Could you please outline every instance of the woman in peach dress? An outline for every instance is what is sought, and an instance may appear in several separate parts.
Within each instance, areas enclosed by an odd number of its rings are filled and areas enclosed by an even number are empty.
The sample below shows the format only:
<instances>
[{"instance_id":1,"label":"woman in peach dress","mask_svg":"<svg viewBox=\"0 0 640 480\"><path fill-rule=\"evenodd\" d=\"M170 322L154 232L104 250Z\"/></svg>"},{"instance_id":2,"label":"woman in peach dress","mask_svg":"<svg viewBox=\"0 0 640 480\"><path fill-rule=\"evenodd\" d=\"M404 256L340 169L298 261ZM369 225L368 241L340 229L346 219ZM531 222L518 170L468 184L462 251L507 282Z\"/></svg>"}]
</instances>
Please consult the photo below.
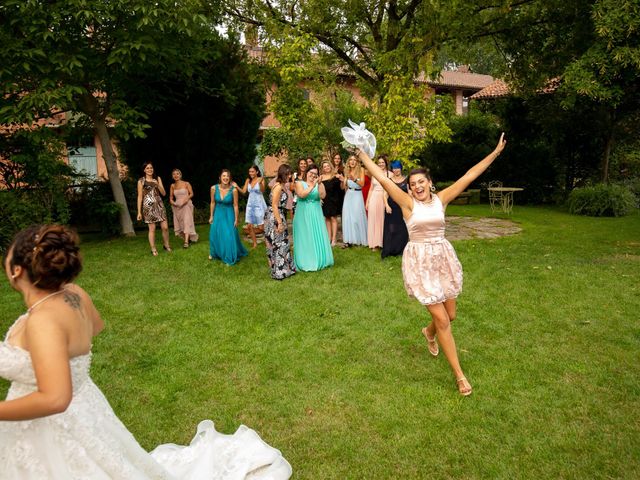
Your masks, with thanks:
<instances>
[{"instance_id":1,"label":"woman in peach dress","mask_svg":"<svg viewBox=\"0 0 640 480\"><path fill-rule=\"evenodd\" d=\"M462 288L462 269L452 245L444 238L445 228L444 212L448 203L454 199L488 168L504 149L506 143L503 133L494 151L474 166L451 186L436 194L428 170L421 168L411 171L408 178L411 195L402 190L373 162L368 154L361 150L356 151L367 169L380 183L390 196L401 208L409 233L409 241L403 253L402 269L405 288L409 296L414 297L429 310L431 321L422 331L428 343L429 352L436 357L439 352L438 341L442 348L455 376L459 393L464 396L472 394L472 387L465 376L459 362L451 325L456 316L456 299ZM346 141L365 138L370 134L362 124Z\"/></svg>"},{"instance_id":2,"label":"woman in peach dress","mask_svg":"<svg viewBox=\"0 0 640 480\"><path fill-rule=\"evenodd\" d=\"M368 214L367 233L367 239L368 245L371 250L375 250L383 247L385 208L384 196L385 192L379 181L375 177L371 179L371 186L366 201L366 210ZM387 177L390 176L387 167L387 160L386 156L382 155L378 157L377 164Z\"/></svg>"},{"instance_id":3,"label":"woman in peach dress","mask_svg":"<svg viewBox=\"0 0 640 480\"><path fill-rule=\"evenodd\" d=\"M174 181L171 186L169 199L172 206L173 213L174 231L176 236L182 237L184 241L183 247L188 248L190 243L195 243L198 239L198 235L195 230L194 217L194 207L191 200L193 196L193 191L190 183L183 180L181 171L175 168L172 172L172 177Z\"/></svg>"}]
</instances>

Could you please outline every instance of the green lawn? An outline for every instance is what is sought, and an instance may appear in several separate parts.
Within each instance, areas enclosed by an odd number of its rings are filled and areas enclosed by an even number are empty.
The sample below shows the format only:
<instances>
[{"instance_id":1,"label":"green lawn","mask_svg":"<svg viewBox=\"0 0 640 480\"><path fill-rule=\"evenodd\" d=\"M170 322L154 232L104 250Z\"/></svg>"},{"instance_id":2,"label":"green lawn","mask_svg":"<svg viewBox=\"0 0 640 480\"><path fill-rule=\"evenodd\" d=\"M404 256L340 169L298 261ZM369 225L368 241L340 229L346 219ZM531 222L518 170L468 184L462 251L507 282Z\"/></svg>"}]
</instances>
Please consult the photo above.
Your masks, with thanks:
<instances>
[{"instance_id":1,"label":"green lawn","mask_svg":"<svg viewBox=\"0 0 640 480\"><path fill-rule=\"evenodd\" d=\"M460 398L446 359L430 357L420 330L427 318L426 310L403 292L399 257L383 261L366 249L335 250L335 267L318 273L298 274L282 283L270 279L262 245L234 267L207 260L207 226L198 227L204 240L187 250L151 257L144 233L133 239L84 239L85 268L78 282L91 293L108 326L94 344L93 376L122 420L147 450L162 442L188 443L199 419L212 418L220 431L233 432L241 422L257 430L267 442L282 450L298 479L493 478L640 478L640 216L601 219L571 216L558 210L516 206L512 218L524 228L520 235L493 240L468 240L454 243L465 271L465 283L454 328L462 364L475 392L470 398ZM2 332L24 309L21 300L3 281L0 288ZM450 207L448 214L482 216L491 214L487 205Z\"/></svg>"}]
</instances>

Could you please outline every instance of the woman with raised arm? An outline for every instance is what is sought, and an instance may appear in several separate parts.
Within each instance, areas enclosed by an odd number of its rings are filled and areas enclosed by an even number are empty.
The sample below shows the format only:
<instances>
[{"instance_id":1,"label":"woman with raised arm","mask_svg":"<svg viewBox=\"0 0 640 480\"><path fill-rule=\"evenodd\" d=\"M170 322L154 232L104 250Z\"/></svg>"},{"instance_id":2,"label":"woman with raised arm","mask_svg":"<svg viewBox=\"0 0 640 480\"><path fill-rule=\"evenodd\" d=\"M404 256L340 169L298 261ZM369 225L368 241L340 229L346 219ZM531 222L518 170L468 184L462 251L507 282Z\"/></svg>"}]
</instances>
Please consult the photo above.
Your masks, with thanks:
<instances>
[{"instance_id":1,"label":"woman with raised arm","mask_svg":"<svg viewBox=\"0 0 640 480\"><path fill-rule=\"evenodd\" d=\"M232 182L231 174L228 169L223 169L220 178L219 184L212 186L210 192L211 199L210 204L210 216L209 223L211 224L209 236L210 244L210 250L209 259L219 259L228 265L233 265L242 257L248 254L241 241L237 228L239 214L238 205L238 193Z\"/></svg>"},{"instance_id":2,"label":"woman with raised arm","mask_svg":"<svg viewBox=\"0 0 640 480\"><path fill-rule=\"evenodd\" d=\"M326 194L322 202L322 210L332 247L336 246L338 227L338 221L337 217L341 213L344 193L342 186L343 176L335 171L331 161L327 159L321 162L321 171L320 180L325 190Z\"/></svg>"},{"instance_id":3,"label":"woman with raised arm","mask_svg":"<svg viewBox=\"0 0 640 480\"><path fill-rule=\"evenodd\" d=\"M462 288L462 269L454 250L450 243L444 238L445 228L444 211L449 202L453 200L487 169L503 150L506 144L503 133L494 151L474 166L452 185L437 194L427 170L422 168L412 170L408 177L411 195L403 191L374 163L366 152L358 149L357 154L371 174L377 179L390 196L400 207L409 232L409 241L403 253L402 269L405 288L408 294L416 299L427 308L431 316L431 322L421 330L428 343L429 352L435 356L439 353L438 341L442 348L455 376L459 393L464 396L472 394L472 386L465 377L459 362L454 339L451 329L451 322L456 318L456 299ZM363 138L363 132L356 132L355 138ZM360 128L371 135L361 124Z\"/></svg>"},{"instance_id":4,"label":"woman with raised arm","mask_svg":"<svg viewBox=\"0 0 640 480\"><path fill-rule=\"evenodd\" d=\"M89 295L73 282L82 269L76 234L62 226L49 225L31 227L17 234L4 258L4 269L11 287L22 296L27 311L15 321L0 344L0 376L12 382L5 401L0 401L0 478L15 480L65 479L164 480L185 480L220 478L232 473L234 479L288 479L292 469L278 451L264 443L254 431L242 425L233 436L218 433L209 419L200 423L195 437L187 447L171 444L160 445L150 454L143 449L115 414L105 397L90 377L92 339L104 328L104 324Z\"/></svg>"},{"instance_id":5,"label":"woman with raised arm","mask_svg":"<svg viewBox=\"0 0 640 480\"><path fill-rule=\"evenodd\" d=\"M190 183L182 180L182 172L178 169L172 170L172 177L174 181L171 185L169 198L173 211L174 231L176 236L182 237L184 241L183 247L188 248L191 242L197 242L199 237L195 230L194 215L194 207L191 199L193 198L193 190Z\"/></svg>"},{"instance_id":6,"label":"woman with raised arm","mask_svg":"<svg viewBox=\"0 0 640 480\"><path fill-rule=\"evenodd\" d=\"M263 229L265 212L267 207L263 194L265 187L265 183L258 166L252 165L248 172L249 178L247 178L242 188L238 187L238 191L244 195L248 193L248 198L245 215L245 223L247 224L249 235L252 241L252 248L257 248L256 230L260 231Z\"/></svg>"},{"instance_id":7,"label":"woman with raised arm","mask_svg":"<svg viewBox=\"0 0 640 480\"><path fill-rule=\"evenodd\" d=\"M298 179L295 183L296 192L298 199L297 212L293 221L294 243L294 262L297 270L306 271L317 271L333 265L334 260L328 233L325 224L320 202L326 195L323 183L319 181L319 168L313 163L306 171L303 179Z\"/></svg>"},{"instance_id":8,"label":"woman with raised arm","mask_svg":"<svg viewBox=\"0 0 640 480\"><path fill-rule=\"evenodd\" d=\"M155 245L155 238L156 224L160 223L162 233L164 250L171 252L172 250L170 245L168 223L165 209L162 198L166 193L161 178L155 174L153 165L150 161L143 164L143 176L137 181L137 221L143 220L148 226L148 239L153 256L159 256Z\"/></svg>"},{"instance_id":9,"label":"woman with raised arm","mask_svg":"<svg viewBox=\"0 0 640 480\"><path fill-rule=\"evenodd\" d=\"M367 213L367 239L368 245L371 250L375 250L383 247L384 222L385 214L385 192L381 185L374 177L371 181L371 186L368 197L366 197L365 206ZM390 176L388 170L387 155L380 155L377 160L377 165L382 169L386 176Z\"/></svg>"},{"instance_id":10,"label":"woman with raised arm","mask_svg":"<svg viewBox=\"0 0 640 480\"><path fill-rule=\"evenodd\" d=\"M352 155L348 159L345 167L342 187L345 193L342 210L342 221L343 243L342 248L347 248L353 245L367 245L367 219L364 199L362 193L362 188L365 182L363 170L359 161L356 157Z\"/></svg>"}]
</instances>

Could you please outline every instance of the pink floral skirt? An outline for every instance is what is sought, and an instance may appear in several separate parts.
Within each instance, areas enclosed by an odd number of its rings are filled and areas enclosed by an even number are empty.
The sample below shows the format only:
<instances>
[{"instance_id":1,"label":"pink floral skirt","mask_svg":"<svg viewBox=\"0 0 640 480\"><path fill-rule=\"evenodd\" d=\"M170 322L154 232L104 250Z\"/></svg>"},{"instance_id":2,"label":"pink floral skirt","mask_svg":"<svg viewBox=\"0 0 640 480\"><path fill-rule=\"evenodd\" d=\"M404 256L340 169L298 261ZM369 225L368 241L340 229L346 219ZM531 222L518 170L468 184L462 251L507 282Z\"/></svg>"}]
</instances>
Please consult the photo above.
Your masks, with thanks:
<instances>
[{"instance_id":1,"label":"pink floral skirt","mask_svg":"<svg viewBox=\"0 0 640 480\"><path fill-rule=\"evenodd\" d=\"M452 246L449 241L443 238L435 241L419 242L409 242L403 252L402 268L404 285L408 295L414 297L423 305L442 303L446 300L456 298L462 290L463 276L462 267Z\"/></svg>"}]
</instances>

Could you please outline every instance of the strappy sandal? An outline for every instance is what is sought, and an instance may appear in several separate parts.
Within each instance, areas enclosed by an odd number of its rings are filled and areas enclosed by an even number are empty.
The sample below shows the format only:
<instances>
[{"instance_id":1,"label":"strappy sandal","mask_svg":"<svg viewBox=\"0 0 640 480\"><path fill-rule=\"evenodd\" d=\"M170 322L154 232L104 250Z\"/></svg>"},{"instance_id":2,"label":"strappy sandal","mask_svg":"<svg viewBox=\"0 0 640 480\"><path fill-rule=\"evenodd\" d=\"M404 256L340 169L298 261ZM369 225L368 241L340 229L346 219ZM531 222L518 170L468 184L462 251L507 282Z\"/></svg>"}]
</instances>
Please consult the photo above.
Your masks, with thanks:
<instances>
[{"instance_id":1,"label":"strappy sandal","mask_svg":"<svg viewBox=\"0 0 640 480\"><path fill-rule=\"evenodd\" d=\"M151 253L154 257L158 256L158 251L154 248L151 249Z\"/></svg>"},{"instance_id":2,"label":"strappy sandal","mask_svg":"<svg viewBox=\"0 0 640 480\"><path fill-rule=\"evenodd\" d=\"M422 329L422 333L427 341L428 345L428 349L429 353L433 356L438 356L439 352L439 347L436 341L436 337L429 338L428 334L427 333L427 327L426 327Z\"/></svg>"},{"instance_id":3,"label":"strappy sandal","mask_svg":"<svg viewBox=\"0 0 640 480\"><path fill-rule=\"evenodd\" d=\"M189 246L189 243L184 243L183 246L184 249L189 248L190 244Z\"/></svg>"},{"instance_id":4,"label":"strappy sandal","mask_svg":"<svg viewBox=\"0 0 640 480\"><path fill-rule=\"evenodd\" d=\"M464 396L468 396L472 394L472 387L466 378L464 376L457 379L456 380L456 381L460 395Z\"/></svg>"},{"instance_id":5,"label":"strappy sandal","mask_svg":"<svg viewBox=\"0 0 640 480\"><path fill-rule=\"evenodd\" d=\"M169 246L163 246L163 249L168 252L172 252L173 251L171 247Z\"/></svg>"}]
</instances>

